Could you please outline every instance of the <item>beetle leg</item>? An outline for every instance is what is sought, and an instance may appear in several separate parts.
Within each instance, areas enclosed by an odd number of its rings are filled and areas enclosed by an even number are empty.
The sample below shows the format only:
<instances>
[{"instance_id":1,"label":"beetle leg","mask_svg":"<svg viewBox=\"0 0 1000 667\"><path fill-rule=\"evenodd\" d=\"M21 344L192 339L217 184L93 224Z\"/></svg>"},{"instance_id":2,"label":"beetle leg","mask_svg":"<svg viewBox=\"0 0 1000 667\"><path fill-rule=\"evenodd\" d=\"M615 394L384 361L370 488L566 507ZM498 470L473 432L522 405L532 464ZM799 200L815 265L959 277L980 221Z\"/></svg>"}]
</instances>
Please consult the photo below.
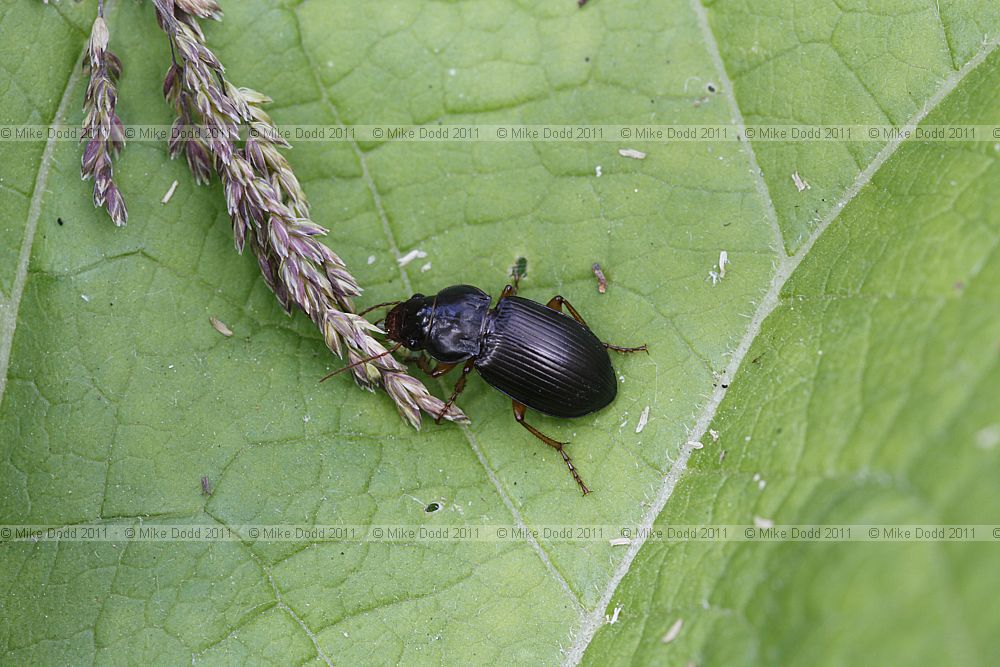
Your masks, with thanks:
<instances>
[{"instance_id":1,"label":"beetle leg","mask_svg":"<svg viewBox=\"0 0 1000 667\"><path fill-rule=\"evenodd\" d=\"M403 359L403 363L416 363L421 370L428 374L432 371L429 361L424 354L418 352L418 353L409 355Z\"/></svg>"},{"instance_id":2,"label":"beetle leg","mask_svg":"<svg viewBox=\"0 0 1000 667\"><path fill-rule=\"evenodd\" d=\"M580 315L570 303L565 298L560 295L556 295L545 305L549 308L561 312L564 304L574 319L585 327L590 328ZM603 346L607 349L622 353L627 353L643 351L648 352L646 344L636 347L624 347L604 342Z\"/></svg>"},{"instance_id":3,"label":"beetle leg","mask_svg":"<svg viewBox=\"0 0 1000 667\"><path fill-rule=\"evenodd\" d=\"M438 362L436 365L432 366L429 358L423 354L417 354L405 358L404 361L408 363L413 362L425 373L431 377L436 378L447 373L457 365L456 363L448 363Z\"/></svg>"},{"instance_id":4,"label":"beetle leg","mask_svg":"<svg viewBox=\"0 0 1000 667\"><path fill-rule=\"evenodd\" d=\"M514 285L509 284L505 286L499 298L501 300L507 297L516 295L517 291L516 280Z\"/></svg>"},{"instance_id":5,"label":"beetle leg","mask_svg":"<svg viewBox=\"0 0 1000 667\"><path fill-rule=\"evenodd\" d=\"M440 424L445 415L449 410L461 392L464 390L468 375L474 367L475 358L470 358L462 368L462 372L455 386L453 393L435 419L436 424ZM434 370L439 376L457 365L456 363L448 364L443 364L439 362ZM439 371L443 366L448 366L444 371Z\"/></svg>"},{"instance_id":6,"label":"beetle leg","mask_svg":"<svg viewBox=\"0 0 1000 667\"><path fill-rule=\"evenodd\" d=\"M429 368L429 363L425 360L424 365L428 367L426 371L431 377L437 378L451 371L457 364L455 363L446 363L438 362L433 368Z\"/></svg>"},{"instance_id":7,"label":"beetle leg","mask_svg":"<svg viewBox=\"0 0 1000 667\"><path fill-rule=\"evenodd\" d=\"M562 312L562 306L565 305L572 317L583 326L589 329L589 327L583 318L569 302L569 301L560 295L556 295L547 302L546 306L551 309Z\"/></svg>"},{"instance_id":8,"label":"beetle leg","mask_svg":"<svg viewBox=\"0 0 1000 667\"><path fill-rule=\"evenodd\" d=\"M525 421L524 417L526 409L525 405L513 400L513 410L516 421L524 427L536 437L546 444L558 451L562 457L574 479L581 489L584 495L587 495L590 491L583 481L576 469L571 459L563 447L568 443L557 441L545 435Z\"/></svg>"},{"instance_id":9,"label":"beetle leg","mask_svg":"<svg viewBox=\"0 0 1000 667\"><path fill-rule=\"evenodd\" d=\"M436 378L445 374L452 370L457 364L455 363L447 363L439 362L432 368L429 361L426 357L421 357L422 361L418 362L418 366L431 377Z\"/></svg>"},{"instance_id":10,"label":"beetle leg","mask_svg":"<svg viewBox=\"0 0 1000 667\"><path fill-rule=\"evenodd\" d=\"M621 353L630 353L644 351L648 354L648 349L646 344L636 347L623 347L604 342L603 345L606 349L612 350Z\"/></svg>"}]
</instances>

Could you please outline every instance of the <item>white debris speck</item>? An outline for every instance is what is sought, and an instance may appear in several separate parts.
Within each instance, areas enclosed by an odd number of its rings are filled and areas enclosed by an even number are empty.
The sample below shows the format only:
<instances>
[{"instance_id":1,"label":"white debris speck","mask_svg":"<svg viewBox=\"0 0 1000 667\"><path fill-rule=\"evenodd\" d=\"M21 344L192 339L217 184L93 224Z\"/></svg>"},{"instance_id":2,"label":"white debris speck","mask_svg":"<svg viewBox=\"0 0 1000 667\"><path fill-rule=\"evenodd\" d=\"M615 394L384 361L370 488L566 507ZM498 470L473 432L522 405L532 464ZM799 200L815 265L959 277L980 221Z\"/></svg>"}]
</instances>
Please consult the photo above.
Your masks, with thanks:
<instances>
[{"instance_id":1,"label":"white debris speck","mask_svg":"<svg viewBox=\"0 0 1000 667\"><path fill-rule=\"evenodd\" d=\"M458 71L454 68L450 68L448 71L449 76L456 76L457 72Z\"/></svg>"},{"instance_id":2,"label":"white debris speck","mask_svg":"<svg viewBox=\"0 0 1000 667\"><path fill-rule=\"evenodd\" d=\"M767 484L766 480L760 479L758 482L758 486L759 490L763 490Z\"/></svg>"},{"instance_id":3,"label":"white debris speck","mask_svg":"<svg viewBox=\"0 0 1000 667\"><path fill-rule=\"evenodd\" d=\"M726 267L731 264L728 258L728 252L722 249L719 256L718 265L712 267L706 279L706 282L710 280L713 286L719 283L726 275Z\"/></svg>"},{"instance_id":4,"label":"white debris speck","mask_svg":"<svg viewBox=\"0 0 1000 667\"><path fill-rule=\"evenodd\" d=\"M307 414L303 416L303 419L304 423L309 423L311 420L311 416Z\"/></svg>"},{"instance_id":5,"label":"white debris speck","mask_svg":"<svg viewBox=\"0 0 1000 667\"><path fill-rule=\"evenodd\" d=\"M608 541L611 546L626 546L632 543L631 542L630 538L624 537L614 538Z\"/></svg>"},{"instance_id":6,"label":"white debris speck","mask_svg":"<svg viewBox=\"0 0 1000 667\"><path fill-rule=\"evenodd\" d=\"M690 441L686 444L689 445L692 449L696 450L700 450L705 446L699 441Z\"/></svg>"},{"instance_id":7,"label":"white debris speck","mask_svg":"<svg viewBox=\"0 0 1000 667\"><path fill-rule=\"evenodd\" d=\"M730 263L728 259L728 252L724 250L720 252L718 267L719 265L719 279L725 278L726 272L726 266Z\"/></svg>"},{"instance_id":8,"label":"white debris speck","mask_svg":"<svg viewBox=\"0 0 1000 667\"><path fill-rule=\"evenodd\" d=\"M994 424L980 430L975 434L976 446L981 449L989 451L996 448L997 445L1000 444L1000 424Z\"/></svg>"},{"instance_id":9,"label":"white debris speck","mask_svg":"<svg viewBox=\"0 0 1000 667\"><path fill-rule=\"evenodd\" d=\"M683 626L683 619L679 618L673 623L662 638L661 643L667 644L675 640L679 635Z\"/></svg>"},{"instance_id":10,"label":"white debris speck","mask_svg":"<svg viewBox=\"0 0 1000 667\"><path fill-rule=\"evenodd\" d=\"M370 255L367 259L367 264L369 265L373 264L376 260L376 256L374 255Z\"/></svg>"},{"instance_id":11,"label":"white debris speck","mask_svg":"<svg viewBox=\"0 0 1000 667\"><path fill-rule=\"evenodd\" d=\"M646 153L635 149L627 148L623 148L618 150L619 155L623 157L634 159L641 160L646 158Z\"/></svg>"},{"instance_id":12,"label":"white debris speck","mask_svg":"<svg viewBox=\"0 0 1000 667\"><path fill-rule=\"evenodd\" d=\"M744 442L750 442L752 438L748 435L749 436L745 436L744 440L746 441Z\"/></svg>"},{"instance_id":13,"label":"white debris speck","mask_svg":"<svg viewBox=\"0 0 1000 667\"><path fill-rule=\"evenodd\" d=\"M90 297L89 296L85 294L81 294L81 299L86 302L88 302L90 301Z\"/></svg>"},{"instance_id":14,"label":"white debris speck","mask_svg":"<svg viewBox=\"0 0 1000 667\"><path fill-rule=\"evenodd\" d=\"M422 272L426 272L432 269L432 262L428 262L421 266L420 271Z\"/></svg>"},{"instance_id":15,"label":"white debris speck","mask_svg":"<svg viewBox=\"0 0 1000 667\"><path fill-rule=\"evenodd\" d=\"M713 442L717 442L719 438L719 432L711 429L708 430L709 434L713 441Z\"/></svg>"},{"instance_id":16,"label":"white debris speck","mask_svg":"<svg viewBox=\"0 0 1000 667\"><path fill-rule=\"evenodd\" d=\"M169 202L178 186L178 181L175 179L161 200L161 204L166 204Z\"/></svg>"},{"instance_id":17,"label":"white debris speck","mask_svg":"<svg viewBox=\"0 0 1000 667\"><path fill-rule=\"evenodd\" d=\"M213 316L210 316L209 320L212 326L221 334L227 337L231 337L233 335L233 331L224 323L220 320Z\"/></svg>"},{"instance_id":18,"label":"white debris speck","mask_svg":"<svg viewBox=\"0 0 1000 667\"><path fill-rule=\"evenodd\" d=\"M640 415L635 431L637 433L641 433L645 427L648 421L650 409L650 406L646 406Z\"/></svg>"},{"instance_id":19,"label":"white debris speck","mask_svg":"<svg viewBox=\"0 0 1000 667\"><path fill-rule=\"evenodd\" d=\"M752 479L755 482L759 481L761 478L760 474L759 473L755 473Z\"/></svg>"},{"instance_id":20,"label":"white debris speck","mask_svg":"<svg viewBox=\"0 0 1000 667\"><path fill-rule=\"evenodd\" d=\"M175 365L171 364L169 366L168 364L168 369L173 369Z\"/></svg>"},{"instance_id":21,"label":"white debris speck","mask_svg":"<svg viewBox=\"0 0 1000 667\"><path fill-rule=\"evenodd\" d=\"M755 527L760 528L774 528L774 522L773 520L757 516L754 516L754 519L753 519Z\"/></svg>"},{"instance_id":22,"label":"white debris speck","mask_svg":"<svg viewBox=\"0 0 1000 667\"><path fill-rule=\"evenodd\" d=\"M794 184L798 191L801 192L807 189L811 189L810 184L801 177L796 170L791 176Z\"/></svg>"},{"instance_id":23,"label":"white debris speck","mask_svg":"<svg viewBox=\"0 0 1000 667\"><path fill-rule=\"evenodd\" d=\"M598 178L602 176L602 166L598 164L595 168L595 173Z\"/></svg>"},{"instance_id":24,"label":"white debris speck","mask_svg":"<svg viewBox=\"0 0 1000 667\"><path fill-rule=\"evenodd\" d=\"M427 253L419 249L414 249L397 259L399 266L405 266L415 259L421 259L427 257Z\"/></svg>"},{"instance_id":25,"label":"white debris speck","mask_svg":"<svg viewBox=\"0 0 1000 667\"><path fill-rule=\"evenodd\" d=\"M605 623L612 625L618 621L620 612L624 608L621 606L616 606L613 611L613 615L611 616L605 615Z\"/></svg>"},{"instance_id":26,"label":"white debris speck","mask_svg":"<svg viewBox=\"0 0 1000 667\"><path fill-rule=\"evenodd\" d=\"M724 460L726 456L726 450L721 450L719 456L719 463L721 464Z\"/></svg>"}]
</instances>

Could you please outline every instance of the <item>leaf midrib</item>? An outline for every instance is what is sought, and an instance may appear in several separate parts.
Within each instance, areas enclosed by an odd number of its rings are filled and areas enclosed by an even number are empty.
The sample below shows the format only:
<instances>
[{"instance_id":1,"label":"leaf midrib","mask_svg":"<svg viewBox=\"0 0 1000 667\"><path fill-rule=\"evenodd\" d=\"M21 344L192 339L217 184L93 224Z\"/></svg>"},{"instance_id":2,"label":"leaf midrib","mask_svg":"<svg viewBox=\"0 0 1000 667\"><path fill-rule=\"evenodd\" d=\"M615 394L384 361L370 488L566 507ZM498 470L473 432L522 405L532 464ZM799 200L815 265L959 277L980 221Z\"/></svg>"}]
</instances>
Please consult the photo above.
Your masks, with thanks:
<instances>
[{"instance_id":1,"label":"leaf midrib","mask_svg":"<svg viewBox=\"0 0 1000 667\"><path fill-rule=\"evenodd\" d=\"M11 349L17 325L19 309L29 273L29 266L34 239L43 204L43 198L47 191L48 179L53 160L53 155L58 139L50 136L45 145L36 175L13 283L9 297L0 303L0 406L3 402L7 383ZM83 74L82 63L87 51L86 43L68 77L61 99L52 119L52 125L65 124L70 101Z\"/></svg>"},{"instance_id":2,"label":"leaf midrib","mask_svg":"<svg viewBox=\"0 0 1000 667\"><path fill-rule=\"evenodd\" d=\"M664 508L686 467L687 462L697 443L706 433L726 392L722 387L730 384L766 319L781 303L781 290L824 232L905 142L901 137L887 143L858 175L795 253L789 257L783 251L767 292L756 310L744 335L733 352L723 376L691 429L688 441L681 446L677 459L668 473L660 490L640 525L646 528L651 527ZM599 602L591 612L582 614L574 645L567 651L563 666L568 667L580 663L587 648L603 623L605 609L609 607L613 594L629 570L644 542L644 538L633 542L609 581ZM904 125L899 137L912 136L914 129L973 71L987 59L1000 44L1000 36L985 42L970 60L943 81L936 91ZM703 27L710 52L715 41L707 22ZM698 0L691 0L696 12L703 15L705 11ZM728 81L721 58L716 63L724 80ZM741 117L733 95L735 121ZM764 206L774 208L769 195ZM763 179L760 169L755 169L756 175ZM752 147L749 151L750 160L754 160ZM649 531L639 531L641 536Z\"/></svg>"}]
</instances>

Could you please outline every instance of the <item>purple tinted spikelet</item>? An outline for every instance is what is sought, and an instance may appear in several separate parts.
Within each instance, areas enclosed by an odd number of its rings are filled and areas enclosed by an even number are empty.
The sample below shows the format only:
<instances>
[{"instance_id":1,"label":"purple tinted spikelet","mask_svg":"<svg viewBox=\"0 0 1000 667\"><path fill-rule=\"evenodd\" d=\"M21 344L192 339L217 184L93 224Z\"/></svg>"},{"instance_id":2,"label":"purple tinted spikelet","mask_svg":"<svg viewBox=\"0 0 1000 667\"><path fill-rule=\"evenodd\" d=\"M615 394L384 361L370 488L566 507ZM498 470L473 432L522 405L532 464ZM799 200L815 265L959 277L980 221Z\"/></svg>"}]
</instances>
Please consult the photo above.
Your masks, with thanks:
<instances>
[{"instance_id":1,"label":"purple tinted spikelet","mask_svg":"<svg viewBox=\"0 0 1000 667\"><path fill-rule=\"evenodd\" d=\"M123 226L127 223L128 211L123 198L113 179L113 160L118 157L124 145L124 131L121 121L116 112L117 102L117 83L122 71L121 61L108 50L109 33L104 17L98 16L93 25L83 66L89 77L84 103L85 115L81 142L85 144L81 164L81 177L85 180L94 179L93 201L96 207L104 207L115 225Z\"/></svg>"},{"instance_id":2,"label":"purple tinted spikelet","mask_svg":"<svg viewBox=\"0 0 1000 667\"><path fill-rule=\"evenodd\" d=\"M207 182L214 171L222 181L237 251L252 250L264 280L286 312L300 308L321 331L327 348L352 363L372 359L351 369L357 384L369 390L382 386L396 403L402 417L419 429L422 411L436 417L446 407L444 402L433 395L397 361L373 335L381 330L353 312L352 298L362 291L341 258L319 240L328 230L312 221L307 197L280 148L290 148L263 107L271 99L251 89L235 87L226 80L223 66L207 47L197 19L222 17L215 0L153 0L159 24L169 37L176 60L167 71L163 88L164 96L178 114L168 145L172 158L183 153L197 182ZM468 422L462 411L452 405L443 417L456 422ZM240 130L245 130L248 138L241 143Z\"/></svg>"}]
</instances>

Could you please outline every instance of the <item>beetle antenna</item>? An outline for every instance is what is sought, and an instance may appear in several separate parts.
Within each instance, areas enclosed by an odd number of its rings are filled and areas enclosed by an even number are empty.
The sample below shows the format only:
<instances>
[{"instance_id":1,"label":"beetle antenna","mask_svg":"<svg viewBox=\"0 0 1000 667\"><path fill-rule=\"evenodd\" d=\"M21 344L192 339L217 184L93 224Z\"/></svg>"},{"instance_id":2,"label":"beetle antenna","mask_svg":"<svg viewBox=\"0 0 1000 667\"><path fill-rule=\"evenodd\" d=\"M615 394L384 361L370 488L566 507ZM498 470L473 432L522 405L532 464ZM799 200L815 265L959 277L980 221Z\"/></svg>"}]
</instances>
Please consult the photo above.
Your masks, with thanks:
<instances>
[{"instance_id":1,"label":"beetle antenna","mask_svg":"<svg viewBox=\"0 0 1000 667\"><path fill-rule=\"evenodd\" d=\"M391 354L401 347L403 343L399 342L391 348L383 352L360 360L338 369L328 374L319 380L322 382L342 372L367 363L375 359Z\"/></svg>"},{"instance_id":2,"label":"beetle antenna","mask_svg":"<svg viewBox=\"0 0 1000 667\"><path fill-rule=\"evenodd\" d=\"M401 301L391 301L377 304L370 307L358 313L359 316L363 316L373 310L383 307L390 306L394 306L403 302Z\"/></svg>"}]
</instances>

